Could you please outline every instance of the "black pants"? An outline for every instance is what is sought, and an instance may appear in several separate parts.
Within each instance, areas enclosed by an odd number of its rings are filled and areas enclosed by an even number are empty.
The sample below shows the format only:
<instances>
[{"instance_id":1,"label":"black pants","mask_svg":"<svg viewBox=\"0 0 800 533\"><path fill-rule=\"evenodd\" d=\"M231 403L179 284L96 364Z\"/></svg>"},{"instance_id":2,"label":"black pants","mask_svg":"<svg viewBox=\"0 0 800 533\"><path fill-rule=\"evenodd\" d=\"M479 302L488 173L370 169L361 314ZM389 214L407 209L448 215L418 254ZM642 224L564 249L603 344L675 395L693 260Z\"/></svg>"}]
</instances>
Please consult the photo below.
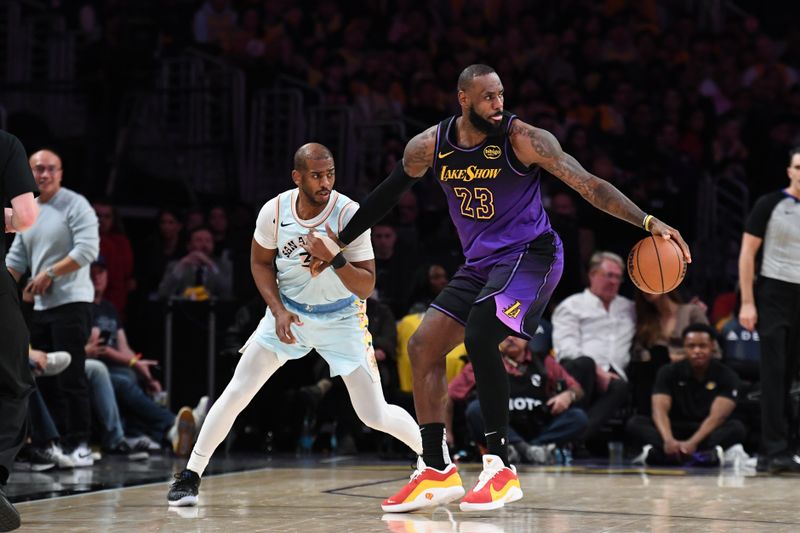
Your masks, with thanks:
<instances>
[{"instance_id":1,"label":"black pants","mask_svg":"<svg viewBox=\"0 0 800 533\"><path fill-rule=\"evenodd\" d=\"M29 334L21 312L16 285L4 265L0 265L0 329L0 485L6 483L14 458L27 437L27 427L28 397L34 389L34 379L29 365L28 350Z\"/></svg>"},{"instance_id":2,"label":"black pants","mask_svg":"<svg viewBox=\"0 0 800 533\"><path fill-rule=\"evenodd\" d=\"M746 436L746 429L743 423L739 420L728 418L723 424L716 429L698 446L698 450L710 450L717 446L727 448L735 444L743 442ZM663 451L664 442L652 419L646 416L636 415L629 420L626 427L626 432L640 445L651 445L659 451ZM700 426L701 422L678 420L670 420L673 436L678 440L685 440L691 437Z\"/></svg>"},{"instance_id":3,"label":"black pants","mask_svg":"<svg viewBox=\"0 0 800 533\"><path fill-rule=\"evenodd\" d=\"M91 303L71 303L43 311L34 311L31 332L32 346L45 352L64 350L71 354L72 360L70 364L63 372L56 376L38 379L38 384L57 427L68 447L88 440L91 428L90 407L87 378L85 372L85 345L91 332Z\"/></svg>"},{"instance_id":4,"label":"black pants","mask_svg":"<svg viewBox=\"0 0 800 533\"><path fill-rule=\"evenodd\" d=\"M797 417L791 415L788 393L793 380L797 375L800 356L800 285L762 277L759 280L757 288L758 331L760 336L761 358L760 370L761 376L761 419L762 429L761 452L769 456L786 451L790 445L789 418L793 420L792 435L797 429Z\"/></svg>"},{"instance_id":5,"label":"black pants","mask_svg":"<svg viewBox=\"0 0 800 533\"><path fill-rule=\"evenodd\" d=\"M602 392L597 389L596 365L593 359L587 356L583 356L573 359L566 359L561 361L563 367L582 386L585 396L577 403L577 407L581 407L588 416L589 422L583 438L588 439L592 438L606 422L618 409L626 404L629 394L628 383L623 379L612 379L606 391Z\"/></svg>"}]
</instances>

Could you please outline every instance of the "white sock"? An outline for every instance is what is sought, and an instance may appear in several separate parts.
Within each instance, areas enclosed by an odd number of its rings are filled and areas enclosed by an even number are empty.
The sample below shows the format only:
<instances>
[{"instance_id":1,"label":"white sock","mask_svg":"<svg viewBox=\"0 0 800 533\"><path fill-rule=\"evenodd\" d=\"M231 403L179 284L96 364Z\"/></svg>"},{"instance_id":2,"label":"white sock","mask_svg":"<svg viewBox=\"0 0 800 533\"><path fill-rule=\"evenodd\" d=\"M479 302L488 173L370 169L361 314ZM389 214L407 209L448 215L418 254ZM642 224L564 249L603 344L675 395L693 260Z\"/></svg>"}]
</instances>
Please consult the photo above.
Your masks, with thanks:
<instances>
[{"instance_id":1,"label":"white sock","mask_svg":"<svg viewBox=\"0 0 800 533\"><path fill-rule=\"evenodd\" d=\"M342 377L347 388L355 411L363 423L372 428L389 434L402 441L418 455L422 455L422 440L418 425L408 412L396 405L388 404L385 400L380 382L374 381L364 367L359 367L349 375Z\"/></svg>"},{"instance_id":2,"label":"white sock","mask_svg":"<svg viewBox=\"0 0 800 533\"><path fill-rule=\"evenodd\" d=\"M281 365L275 353L260 346L253 341L246 349L237 366L234 375L225 390L208 412L186 468L202 475L213 453L229 432L237 416L248 404L265 383Z\"/></svg>"}]
</instances>

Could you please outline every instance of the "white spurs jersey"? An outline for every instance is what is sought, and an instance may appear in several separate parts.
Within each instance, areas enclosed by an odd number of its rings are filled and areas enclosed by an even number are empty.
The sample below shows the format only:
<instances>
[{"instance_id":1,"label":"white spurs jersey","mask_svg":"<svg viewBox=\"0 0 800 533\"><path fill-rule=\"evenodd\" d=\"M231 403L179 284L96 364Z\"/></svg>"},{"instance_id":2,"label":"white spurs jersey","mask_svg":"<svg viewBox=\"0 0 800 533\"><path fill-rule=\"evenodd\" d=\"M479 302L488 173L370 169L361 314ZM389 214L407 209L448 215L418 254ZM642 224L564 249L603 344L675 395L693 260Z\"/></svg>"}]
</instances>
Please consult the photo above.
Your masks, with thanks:
<instances>
[{"instance_id":1,"label":"white spurs jersey","mask_svg":"<svg viewBox=\"0 0 800 533\"><path fill-rule=\"evenodd\" d=\"M310 220L303 220L297 215L296 206L299 189L293 189L280 194L266 203L259 213L254 234L254 238L259 245L268 249L277 249L276 261L279 290L286 297L298 303L310 305L328 304L352 296L352 292L346 288L332 268L325 269L319 276L312 278L309 270L310 256L300 245L304 237L313 229L322 234L326 234L325 226L327 222L337 235L358 209L358 204L342 194L332 191L325 209L316 217ZM374 259L369 229L349 244L343 254L350 263Z\"/></svg>"}]
</instances>

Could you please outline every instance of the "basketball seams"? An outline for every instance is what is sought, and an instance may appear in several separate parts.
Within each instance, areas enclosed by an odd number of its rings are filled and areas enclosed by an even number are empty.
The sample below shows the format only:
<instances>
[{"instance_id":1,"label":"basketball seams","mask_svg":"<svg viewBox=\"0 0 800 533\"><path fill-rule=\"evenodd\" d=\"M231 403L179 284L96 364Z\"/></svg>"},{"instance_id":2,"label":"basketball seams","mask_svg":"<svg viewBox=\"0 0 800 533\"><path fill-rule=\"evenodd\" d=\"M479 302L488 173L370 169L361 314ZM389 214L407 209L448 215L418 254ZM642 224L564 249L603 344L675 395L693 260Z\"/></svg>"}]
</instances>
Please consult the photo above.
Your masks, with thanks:
<instances>
[{"instance_id":1,"label":"basketball seams","mask_svg":"<svg viewBox=\"0 0 800 533\"><path fill-rule=\"evenodd\" d=\"M684 278L688 269L688 265L678 244L673 239L666 239L670 242L668 246L665 242L664 246L675 252L678 264L673 266L672 261L666 249L663 255L659 249L659 242L656 236L646 237L635 244L628 255L627 262L628 273L633 283L642 291L653 294L662 294L672 291L680 285ZM661 291L650 285L657 280L648 280L648 276L655 278L656 274L654 260L658 265L658 273L661 283ZM671 285L666 284L665 277L672 272L671 268L676 268L675 278ZM642 248L646 240L652 240L653 249ZM644 269L641 264L644 259L645 263Z\"/></svg>"},{"instance_id":2,"label":"basketball seams","mask_svg":"<svg viewBox=\"0 0 800 533\"><path fill-rule=\"evenodd\" d=\"M677 277L675 282L671 289L672 290L678 286L681 282L685 276L687 269L687 264L683 256L681 249L673 239L669 239L669 241L675 251L680 262L680 266L677 271Z\"/></svg>"},{"instance_id":3,"label":"basketball seams","mask_svg":"<svg viewBox=\"0 0 800 533\"><path fill-rule=\"evenodd\" d=\"M654 249L659 270L659 274L661 282L661 293L667 292L665 286L663 269L661 263L661 259L656 240L655 236L651 235L650 238L654 247Z\"/></svg>"},{"instance_id":4,"label":"basketball seams","mask_svg":"<svg viewBox=\"0 0 800 533\"><path fill-rule=\"evenodd\" d=\"M650 286L641 270L639 258L639 252L641 248L641 240L635 247L635 253L634 262L639 275L638 278L642 285L638 286L643 290L642 284L648 288L651 292L656 290Z\"/></svg>"}]
</instances>

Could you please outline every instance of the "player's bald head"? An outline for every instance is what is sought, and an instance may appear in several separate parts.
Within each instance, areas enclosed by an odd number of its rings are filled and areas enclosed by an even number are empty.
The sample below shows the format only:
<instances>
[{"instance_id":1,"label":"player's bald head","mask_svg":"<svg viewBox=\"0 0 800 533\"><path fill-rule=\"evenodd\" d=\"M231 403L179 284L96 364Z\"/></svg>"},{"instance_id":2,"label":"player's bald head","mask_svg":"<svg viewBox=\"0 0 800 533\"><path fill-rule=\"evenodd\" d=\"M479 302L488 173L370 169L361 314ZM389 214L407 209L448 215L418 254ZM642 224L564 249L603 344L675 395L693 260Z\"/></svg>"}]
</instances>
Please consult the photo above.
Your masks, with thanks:
<instances>
[{"instance_id":1,"label":"player's bald head","mask_svg":"<svg viewBox=\"0 0 800 533\"><path fill-rule=\"evenodd\" d=\"M458 81L458 85L457 87L459 91L467 91L475 78L495 73L496 71L490 66L483 64L473 64L464 69L459 76Z\"/></svg>"},{"instance_id":2,"label":"player's bald head","mask_svg":"<svg viewBox=\"0 0 800 533\"><path fill-rule=\"evenodd\" d=\"M333 160L332 154L328 148L321 144L317 143L307 143L300 147L296 152L294 156L294 168L299 171L308 170L308 160Z\"/></svg>"}]
</instances>

